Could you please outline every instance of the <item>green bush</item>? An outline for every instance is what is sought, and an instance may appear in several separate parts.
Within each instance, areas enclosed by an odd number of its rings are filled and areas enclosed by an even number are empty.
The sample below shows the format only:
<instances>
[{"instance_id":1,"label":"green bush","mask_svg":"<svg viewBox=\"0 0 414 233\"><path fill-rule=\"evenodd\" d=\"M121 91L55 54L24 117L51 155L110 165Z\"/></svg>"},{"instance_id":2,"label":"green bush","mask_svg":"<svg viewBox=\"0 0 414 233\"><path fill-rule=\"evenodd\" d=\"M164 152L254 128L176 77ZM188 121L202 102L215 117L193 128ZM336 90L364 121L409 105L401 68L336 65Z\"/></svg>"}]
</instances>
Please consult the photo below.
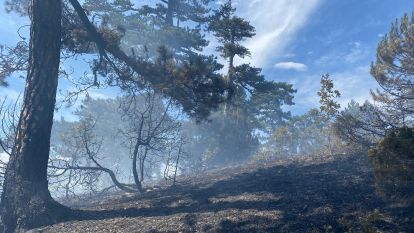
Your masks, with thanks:
<instances>
[{"instance_id":1,"label":"green bush","mask_svg":"<svg viewBox=\"0 0 414 233\"><path fill-rule=\"evenodd\" d=\"M401 201L413 204L414 184L414 129L405 127L390 131L382 141L378 145L375 149L371 149L369 153L374 169L376 181L379 193L388 200L401 202Z\"/></svg>"}]
</instances>

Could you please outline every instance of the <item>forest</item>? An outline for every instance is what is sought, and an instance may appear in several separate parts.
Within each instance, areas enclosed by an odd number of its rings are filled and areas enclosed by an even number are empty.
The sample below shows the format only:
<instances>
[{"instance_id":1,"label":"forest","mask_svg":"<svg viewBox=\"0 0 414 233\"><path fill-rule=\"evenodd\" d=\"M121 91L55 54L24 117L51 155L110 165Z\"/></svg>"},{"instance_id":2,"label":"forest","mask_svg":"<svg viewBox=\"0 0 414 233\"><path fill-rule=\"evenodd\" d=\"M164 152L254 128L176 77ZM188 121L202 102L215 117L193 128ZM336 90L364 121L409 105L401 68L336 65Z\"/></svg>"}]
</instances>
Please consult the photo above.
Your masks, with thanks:
<instances>
[{"instance_id":1,"label":"forest","mask_svg":"<svg viewBox=\"0 0 414 233\"><path fill-rule=\"evenodd\" d=\"M3 233L25 232L352 232L414 232L414 13L409 6L393 21L386 21L386 29L375 36L374 47L362 48L361 42L344 44L353 56L336 55L321 65L323 72L307 81L301 81L312 69L310 63L280 62L270 66L261 60L271 60L271 46L260 50L257 46L290 42L288 33L267 43L259 18L277 13L268 12L250 17L244 12L263 4L260 10L270 6L283 7L286 1L204 0L3 0L1 4L0 21L9 17L28 24L0 23L0 27L10 27L18 36L16 41L0 31L0 229ZM347 69L364 55L364 48L374 54L363 61L369 81L341 80L341 74L328 63L335 62ZM294 55L282 51L280 57L293 59ZM306 55L311 56L319 49L315 48Z\"/></svg>"}]
</instances>

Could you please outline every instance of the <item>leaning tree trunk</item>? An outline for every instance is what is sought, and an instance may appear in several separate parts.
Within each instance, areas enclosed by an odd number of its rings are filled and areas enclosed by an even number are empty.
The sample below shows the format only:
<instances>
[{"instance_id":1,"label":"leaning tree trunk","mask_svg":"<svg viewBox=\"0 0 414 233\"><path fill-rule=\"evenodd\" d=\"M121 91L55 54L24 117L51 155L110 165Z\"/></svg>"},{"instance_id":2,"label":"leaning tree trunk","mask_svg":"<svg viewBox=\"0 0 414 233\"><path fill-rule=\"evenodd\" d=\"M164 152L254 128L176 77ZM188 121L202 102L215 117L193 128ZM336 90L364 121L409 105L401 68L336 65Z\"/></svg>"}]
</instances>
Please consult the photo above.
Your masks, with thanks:
<instances>
[{"instance_id":1,"label":"leaning tree trunk","mask_svg":"<svg viewBox=\"0 0 414 233\"><path fill-rule=\"evenodd\" d=\"M5 232L19 232L36 227L49 224L61 219L70 211L53 200L48 189L47 168L49 156L50 140L56 96L60 58L61 36L61 0L32 0L31 13L30 47L29 66L27 76L23 105L16 135L14 148L6 171L3 192L1 199L1 214Z\"/></svg>"}]
</instances>

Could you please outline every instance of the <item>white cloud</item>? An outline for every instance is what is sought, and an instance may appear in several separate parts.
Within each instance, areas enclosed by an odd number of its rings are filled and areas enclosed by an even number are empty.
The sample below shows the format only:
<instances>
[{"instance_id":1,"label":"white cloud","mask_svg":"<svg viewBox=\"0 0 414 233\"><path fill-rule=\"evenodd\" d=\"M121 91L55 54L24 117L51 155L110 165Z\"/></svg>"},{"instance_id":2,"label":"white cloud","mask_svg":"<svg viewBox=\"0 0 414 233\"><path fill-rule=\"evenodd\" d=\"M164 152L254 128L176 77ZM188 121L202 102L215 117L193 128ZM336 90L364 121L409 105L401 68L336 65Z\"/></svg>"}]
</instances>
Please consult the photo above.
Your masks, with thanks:
<instances>
[{"instance_id":1,"label":"white cloud","mask_svg":"<svg viewBox=\"0 0 414 233\"><path fill-rule=\"evenodd\" d=\"M279 55L288 44L290 40L305 24L307 20L317 7L322 0L253 0L239 0L237 7L241 15L251 22L251 23L256 29L256 36L246 42L246 46L251 50L252 54L251 62L255 65L260 66L264 66L269 65L269 57L272 56Z\"/></svg>"},{"instance_id":2,"label":"white cloud","mask_svg":"<svg viewBox=\"0 0 414 233\"><path fill-rule=\"evenodd\" d=\"M369 50L361 45L361 43L357 42L355 42L349 53L344 56L345 61L348 63L355 63L366 58L368 56L368 52Z\"/></svg>"},{"instance_id":3,"label":"white cloud","mask_svg":"<svg viewBox=\"0 0 414 233\"><path fill-rule=\"evenodd\" d=\"M326 66L336 64L336 60L337 62L341 57L339 53L337 52L332 52L329 54L324 55L319 58L315 60L315 64L319 66Z\"/></svg>"},{"instance_id":4,"label":"white cloud","mask_svg":"<svg viewBox=\"0 0 414 233\"><path fill-rule=\"evenodd\" d=\"M359 64L362 62L366 63L367 60L371 59L372 53L375 49L371 46L366 44L362 44L359 42L354 42L349 44L349 46L342 50L334 50L327 53L323 55L315 61L316 65L325 67L339 64L343 63L352 65Z\"/></svg>"},{"instance_id":5,"label":"white cloud","mask_svg":"<svg viewBox=\"0 0 414 233\"><path fill-rule=\"evenodd\" d=\"M307 66L305 64L293 62L281 62L274 65L274 67L278 69L288 70L305 71L307 70Z\"/></svg>"}]
</instances>

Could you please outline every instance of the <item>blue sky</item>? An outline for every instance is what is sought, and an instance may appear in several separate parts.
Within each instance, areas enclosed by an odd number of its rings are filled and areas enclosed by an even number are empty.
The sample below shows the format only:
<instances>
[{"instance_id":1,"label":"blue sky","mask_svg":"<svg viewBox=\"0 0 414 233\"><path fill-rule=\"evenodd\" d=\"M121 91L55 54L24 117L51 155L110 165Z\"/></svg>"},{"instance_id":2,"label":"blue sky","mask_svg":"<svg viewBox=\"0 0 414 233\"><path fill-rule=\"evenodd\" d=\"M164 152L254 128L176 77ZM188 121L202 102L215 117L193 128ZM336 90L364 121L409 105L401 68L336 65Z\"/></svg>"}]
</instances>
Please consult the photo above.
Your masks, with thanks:
<instances>
[{"instance_id":1,"label":"blue sky","mask_svg":"<svg viewBox=\"0 0 414 233\"><path fill-rule=\"evenodd\" d=\"M291 110L297 114L302 113L312 107L318 106L318 97L316 93L319 88L319 80L322 74L327 73L331 74L336 87L343 94L340 103L344 106L352 99L362 102L366 99L370 99L369 90L377 88L376 83L369 73L370 64L375 58L377 44L386 33L388 33L392 22L406 13L410 13L414 8L414 1L410 0L274 0L259 0L253 1L239 0L240 14L250 19L252 24L257 28L259 39L255 38L246 43L253 51L252 63L263 68L265 76L269 79L293 83L298 92L295 99L296 105ZM265 40L267 43L258 43Z\"/></svg>"},{"instance_id":2,"label":"blue sky","mask_svg":"<svg viewBox=\"0 0 414 233\"><path fill-rule=\"evenodd\" d=\"M319 80L322 74L328 73L332 75L336 87L342 94L340 102L344 107L349 100L354 99L360 102L370 98L369 90L377 87L375 82L369 73L369 66L375 58L376 46L384 34L388 33L391 23L405 13L410 13L414 8L414 0L235 0L238 9L237 13L247 19L256 27L257 33L256 37L244 43L252 52L252 56L244 61L263 68L263 72L268 79L292 83L298 91L295 98L296 105L288 109L296 114L300 114L312 107L318 107L318 98L316 94L319 88ZM18 28L28 24L28 20L6 12L1 8L0 13L0 43L13 45L19 38L17 32ZM8 82L12 85L8 88L0 88L0 96L8 95L13 99L21 92L24 85L23 81L15 78L10 78ZM117 92L96 90L91 93L99 97L112 96ZM60 110L56 117L63 115L70 118L70 110ZM75 70L81 70L85 65L75 64ZM61 90L68 88L67 82L60 85ZM22 32L27 31L23 27ZM4 1L0 0L1 6Z\"/></svg>"}]
</instances>

